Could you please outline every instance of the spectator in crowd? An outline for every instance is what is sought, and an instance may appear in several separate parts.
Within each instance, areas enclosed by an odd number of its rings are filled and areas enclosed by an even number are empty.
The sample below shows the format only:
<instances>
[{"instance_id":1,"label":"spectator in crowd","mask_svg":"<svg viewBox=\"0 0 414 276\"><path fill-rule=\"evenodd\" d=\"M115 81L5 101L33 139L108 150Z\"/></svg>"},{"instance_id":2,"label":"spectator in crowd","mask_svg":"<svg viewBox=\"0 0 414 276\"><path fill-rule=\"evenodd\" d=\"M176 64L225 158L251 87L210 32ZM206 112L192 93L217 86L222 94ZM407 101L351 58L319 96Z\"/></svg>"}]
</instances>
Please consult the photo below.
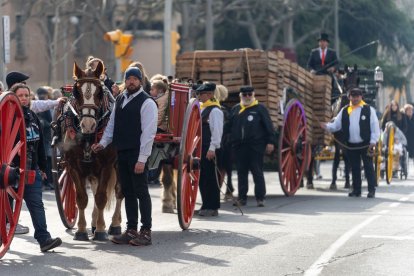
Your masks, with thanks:
<instances>
[{"instance_id":1,"label":"spectator in crowd","mask_svg":"<svg viewBox=\"0 0 414 276\"><path fill-rule=\"evenodd\" d=\"M151 232L152 224L152 205L147 182L147 169L146 164L147 160L150 155L157 127L157 121L158 113L156 104L143 89L142 84L143 77L141 71L135 67L129 67L125 73L125 84L126 90L118 96L113 111L110 116L110 119L100 142L92 145L92 150L96 152L101 150L112 142L118 152L117 169L122 191L125 197L125 206L127 218L127 230L120 235L111 237L111 241L117 244L129 244L137 246L146 246L152 244ZM138 233L138 207L140 212L142 226Z\"/></svg>"},{"instance_id":2,"label":"spectator in crowd","mask_svg":"<svg viewBox=\"0 0 414 276\"><path fill-rule=\"evenodd\" d=\"M104 72L101 77L101 79L104 83L105 87L107 87L109 91L110 91L112 95L113 93L112 89L114 85L116 85L114 81L110 78L109 77L107 73L107 68L104 66ZM95 70L97 66L99 63L100 62L104 65L104 62L100 59L96 57L90 56L87 58L86 67L87 68L91 68L89 69Z\"/></svg>"},{"instance_id":3,"label":"spectator in crowd","mask_svg":"<svg viewBox=\"0 0 414 276\"><path fill-rule=\"evenodd\" d=\"M413 105L409 104L406 104L404 107L405 114L407 122L407 130L406 134L407 142L407 149L410 157L413 158L414 158L414 122L413 109Z\"/></svg>"},{"instance_id":4,"label":"spectator in crowd","mask_svg":"<svg viewBox=\"0 0 414 276\"><path fill-rule=\"evenodd\" d=\"M44 150L43 137L40 122L36 114L29 109L30 103L30 88L24 84L17 84L12 87L11 92L15 93L19 99L23 110L26 125L27 153L27 170L36 170L36 175L34 184L26 185L25 188L23 197L30 214L35 231L34 236L40 246L41 251L45 252L61 245L62 242L60 238L51 238L50 234L47 230L45 211L42 199L42 179L46 178L45 170L46 168L46 159ZM18 155L12 162L18 165L19 159Z\"/></svg>"},{"instance_id":5,"label":"spectator in crowd","mask_svg":"<svg viewBox=\"0 0 414 276\"><path fill-rule=\"evenodd\" d=\"M254 192L258 207L264 207L264 202L266 193L266 189L263 168L263 158L265 153L270 154L274 149L274 132L273 125L268 112L265 106L259 103L255 96L254 88L249 86L240 87L240 103L234 106L231 113L231 138L236 160L238 179L238 201L234 204L242 206L247 205L248 181L248 175L250 170L252 174L255 186Z\"/></svg>"},{"instance_id":6,"label":"spectator in crowd","mask_svg":"<svg viewBox=\"0 0 414 276\"><path fill-rule=\"evenodd\" d=\"M216 171L216 150L220 148L223 130L223 112L221 111L219 102L214 97L214 93L216 86L214 83L206 82L198 87L196 91L197 96L201 104L202 134L202 146L200 176L199 187L202 200L202 205L198 215L207 217L214 216L218 216L218 210L220 207L220 191Z\"/></svg>"},{"instance_id":7,"label":"spectator in crowd","mask_svg":"<svg viewBox=\"0 0 414 276\"><path fill-rule=\"evenodd\" d=\"M393 100L386 106L381 122L381 127L383 131L385 128L386 123L390 121L394 122L399 129L405 134L406 134L407 130L407 120L405 115L400 111L399 104L394 100Z\"/></svg>"},{"instance_id":8,"label":"spectator in crowd","mask_svg":"<svg viewBox=\"0 0 414 276\"><path fill-rule=\"evenodd\" d=\"M231 107L222 103L222 102L226 100L228 96L228 92L227 88L223 85L217 85L213 95L220 104L224 119L223 130L223 134L221 142L221 147L218 151L218 166L220 173L220 188L224 181L226 175L227 175L225 199L232 199L233 197L234 188L232 182L232 171L233 163L232 156L233 158L231 143L231 125L230 121Z\"/></svg>"},{"instance_id":9,"label":"spectator in crowd","mask_svg":"<svg viewBox=\"0 0 414 276\"><path fill-rule=\"evenodd\" d=\"M362 160L364 167L365 176L368 183L368 198L375 198L376 179L374 171L372 155L375 146L379 139L380 133L379 124L375 109L366 104L362 99L362 90L358 88L352 88L349 92L350 104L341 109L341 110L331 123L321 123L321 127L331 132L335 132L341 130L343 131L344 139L347 143L347 150L349 161L351 165L352 175L352 184L353 190L349 193L349 197L361 197L361 170L360 165Z\"/></svg>"},{"instance_id":10,"label":"spectator in crowd","mask_svg":"<svg viewBox=\"0 0 414 276\"><path fill-rule=\"evenodd\" d=\"M52 149L51 145L52 139L52 132L51 128L52 116L51 110L46 110L37 114L39 118L43 134L43 142L46 155L47 159L45 172L47 177L43 181L43 185L45 189L52 190L54 189L53 183L52 166ZM46 87L41 87L37 89L36 93L39 100L46 100L50 99L50 94Z\"/></svg>"}]
</instances>

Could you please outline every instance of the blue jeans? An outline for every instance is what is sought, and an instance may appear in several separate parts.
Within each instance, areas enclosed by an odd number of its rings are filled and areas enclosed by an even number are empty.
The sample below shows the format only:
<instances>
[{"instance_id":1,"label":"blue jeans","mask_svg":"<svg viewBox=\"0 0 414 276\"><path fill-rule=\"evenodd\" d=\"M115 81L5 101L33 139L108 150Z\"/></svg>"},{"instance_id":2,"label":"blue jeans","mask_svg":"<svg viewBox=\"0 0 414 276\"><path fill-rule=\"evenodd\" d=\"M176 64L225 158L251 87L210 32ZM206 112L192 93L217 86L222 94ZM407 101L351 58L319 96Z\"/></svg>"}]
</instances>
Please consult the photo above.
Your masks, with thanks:
<instances>
[{"instance_id":1,"label":"blue jeans","mask_svg":"<svg viewBox=\"0 0 414 276\"><path fill-rule=\"evenodd\" d=\"M46 219L44 205L42 199L42 181L40 171L36 169L36 175L35 182L31 185L25 185L24 195L24 199L27 207L30 213L34 229L35 228L34 237L38 242L41 246L47 239L51 238L50 234L47 230Z\"/></svg>"}]
</instances>

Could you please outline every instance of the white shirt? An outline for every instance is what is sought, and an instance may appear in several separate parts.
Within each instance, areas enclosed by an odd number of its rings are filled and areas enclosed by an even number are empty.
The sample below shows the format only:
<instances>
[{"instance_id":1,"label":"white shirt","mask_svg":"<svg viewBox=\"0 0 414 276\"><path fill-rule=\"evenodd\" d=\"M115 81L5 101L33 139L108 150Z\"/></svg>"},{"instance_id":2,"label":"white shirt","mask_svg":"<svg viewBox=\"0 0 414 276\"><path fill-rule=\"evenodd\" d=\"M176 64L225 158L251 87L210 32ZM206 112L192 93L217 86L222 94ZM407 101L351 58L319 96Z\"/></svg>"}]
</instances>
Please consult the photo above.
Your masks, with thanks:
<instances>
[{"instance_id":1,"label":"white shirt","mask_svg":"<svg viewBox=\"0 0 414 276\"><path fill-rule=\"evenodd\" d=\"M140 149L138 158L138 162L146 163L148 158L151 154L153 142L155 137L157 128L158 110L155 102L150 97L143 102L140 112L141 118L141 133L140 140L136 142L139 143L140 141ZM115 111L116 107L115 106L110 116L110 119L106 127L102 138L99 143L105 147L111 143L113 138L114 125L115 119ZM124 100L122 104L122 109L135 97L141 93L145 93L141 86L139 91L133 94L128 98L126 90L123 93Z\"/></svg>"},{"instance_id":2,"label":"white shirt","mask_svg":"<svg viewBox=\"0 0 414 276\"><path fill-rule=\"evenodd\" d=\"M360 126L359 122L360 120L362 107L358 107L353 110L349 116L350 121L349 128L349 138L348 142L353 143L360 143L364 141L360 136ZM371 131L370 140L370 144L376 144L378 141L380 136L380 132L378 119L374 108L370 107L370 127ZM327 130L330 132L334 132L339 131L342 127L342 114L344 111L345 106L338 114L333 121L327 124Z\"/></svg>"},{"instance_id":3,"label":"white shirt","mask_svg":"<svg viewBox=\"0 0 414 276\"><path fill-rule=\"evenodd\" d=\"M30 104L30 108L33 112L38 113L55 108L56 107L59 105L59 100L32 100Z\"/></svg>"},{"instance_id":4,"label":"white shirt","mask_svg":"<svg viewBox=\"0 0 414 276\"><path fill-rule=\"evenodd\" d=\"M223 131L224 117L223 112L218 108L213 108L210 113L209 116L209 125L211 133L211 140L209 148L209 150L214 151L220 148Z\"/></svg>"}]
</instances>

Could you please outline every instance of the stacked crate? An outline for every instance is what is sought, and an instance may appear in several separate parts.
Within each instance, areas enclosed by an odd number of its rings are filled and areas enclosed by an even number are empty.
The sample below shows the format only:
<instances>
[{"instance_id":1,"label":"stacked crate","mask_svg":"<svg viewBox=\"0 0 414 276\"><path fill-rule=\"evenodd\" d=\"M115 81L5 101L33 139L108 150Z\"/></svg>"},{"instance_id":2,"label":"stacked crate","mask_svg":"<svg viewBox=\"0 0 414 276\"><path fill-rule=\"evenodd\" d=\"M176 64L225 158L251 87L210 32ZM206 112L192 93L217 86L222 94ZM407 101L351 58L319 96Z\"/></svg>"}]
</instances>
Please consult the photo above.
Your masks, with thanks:
<instances>
[{"instance_id":1,"label":"stacked crate","mask_svg":"<svg viewBox=\"0 0 414 276\"><path fill-rule=\"evenodd\" d=\"M308 140L315 144L323 144L328 142L329 138L318 125L319 121L315 119L326 121L330 119L330 113L325 111L330 109L331 85L329 76L315 76L298 65L285 58L283 52L277 51L265 51L244 49L236 51L198 51L185 53L177 57L176 72L176 77L197 80L210 81L222 84L227 87L229 94L226 104L233 105L239 103L239 88L244 85L252 85L255 89L256 98L268 108L273 124L277 128L283 125L283 115L281 115L279 102L282 98L284 89L291 86L299 95L299 99L304 107L307 120Z\"/></svg>"}]
</instances>

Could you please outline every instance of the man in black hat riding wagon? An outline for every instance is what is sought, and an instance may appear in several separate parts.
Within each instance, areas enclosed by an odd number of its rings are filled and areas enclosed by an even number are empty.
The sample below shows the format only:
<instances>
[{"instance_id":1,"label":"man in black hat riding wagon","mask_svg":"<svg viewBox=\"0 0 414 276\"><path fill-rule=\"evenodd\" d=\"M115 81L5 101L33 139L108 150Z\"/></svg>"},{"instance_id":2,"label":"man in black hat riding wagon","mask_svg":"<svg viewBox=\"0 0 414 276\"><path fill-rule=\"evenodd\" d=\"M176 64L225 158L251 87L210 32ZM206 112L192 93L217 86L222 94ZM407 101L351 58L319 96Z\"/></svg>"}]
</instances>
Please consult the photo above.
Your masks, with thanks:
<instances>
[{"instance_id":1,"label":"man in black hat riding wagon","mask_svg":"<svg viewBox=\"0 0 414 276\"><path fill-rule=\"evenodd\" d=\"M311 72L318 75L324 75L335 72L337 68L338 62L337 56L336 52L332 49L328 48L329 42L329 37L327 33L322 33L318 39L319 47L312 50L308 60L308 67Z\"/></svg>"}]
</instances>

